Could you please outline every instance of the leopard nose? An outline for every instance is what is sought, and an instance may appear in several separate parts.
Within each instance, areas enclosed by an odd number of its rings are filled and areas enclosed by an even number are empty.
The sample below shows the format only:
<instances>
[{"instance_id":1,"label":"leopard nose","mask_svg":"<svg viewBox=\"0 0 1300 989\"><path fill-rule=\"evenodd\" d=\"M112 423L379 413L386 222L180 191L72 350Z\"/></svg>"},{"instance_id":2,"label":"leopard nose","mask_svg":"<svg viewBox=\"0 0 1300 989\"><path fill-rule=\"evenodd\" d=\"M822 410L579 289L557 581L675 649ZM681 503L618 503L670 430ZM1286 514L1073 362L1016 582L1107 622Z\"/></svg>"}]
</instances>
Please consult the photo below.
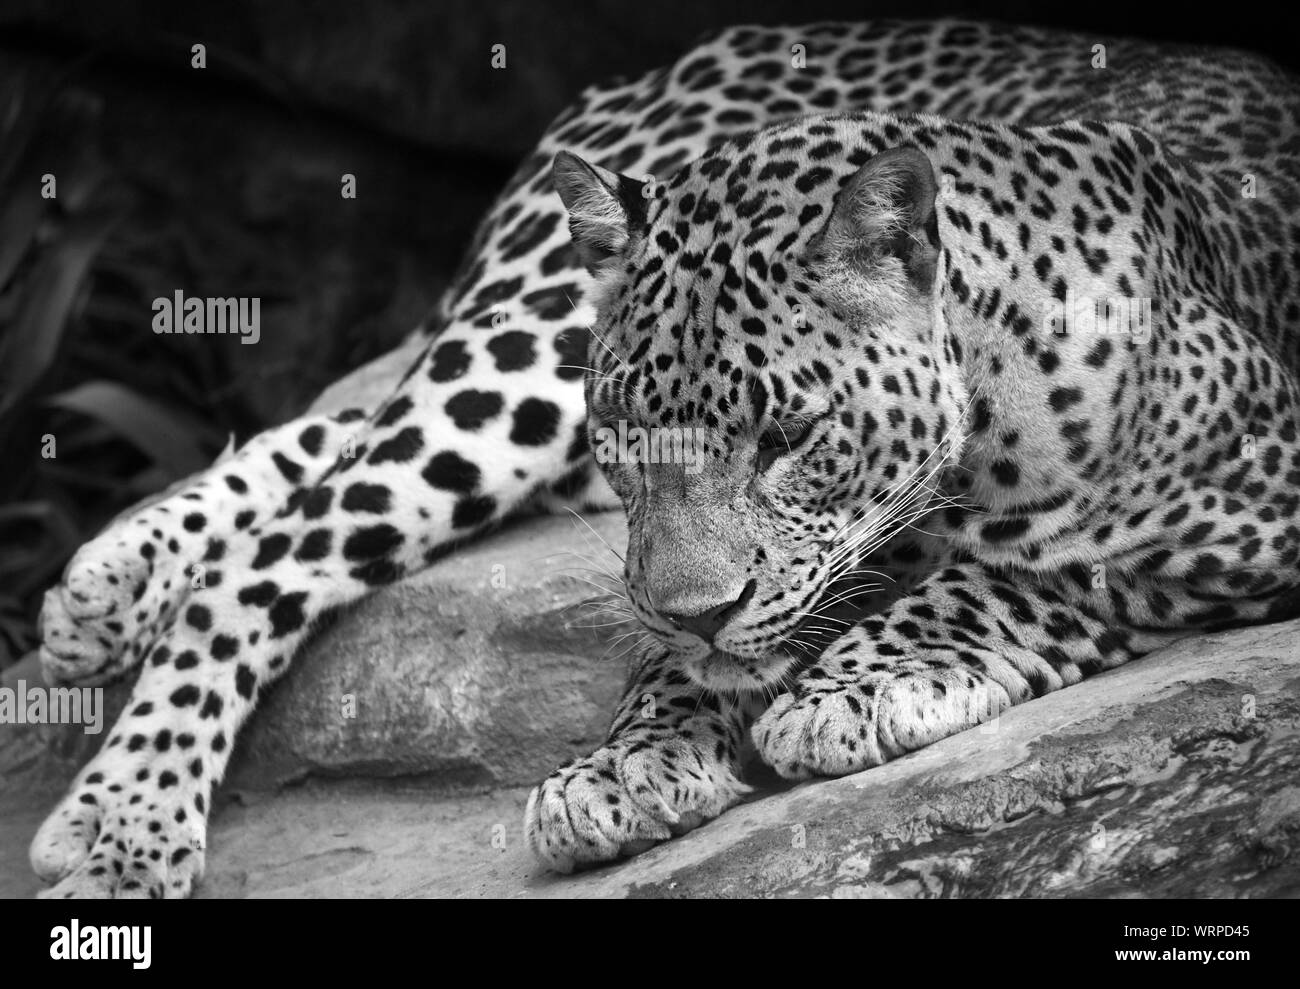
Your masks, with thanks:
<instances>
[{"instance_id":1,"label":"leopard nose","mask_svg":"<svg viewBox=\"0 0 1300 989\"><path fill-rule=\"evenodd\" d=\"M740 596L733 601L725 602L700 613L692 615L670 612L662 612L663 616L680 628L692 632L711 644L718 632L743 610L752 598L756 589L756 580L751 579L745 586Z\"/></svg>"}]
</instances>

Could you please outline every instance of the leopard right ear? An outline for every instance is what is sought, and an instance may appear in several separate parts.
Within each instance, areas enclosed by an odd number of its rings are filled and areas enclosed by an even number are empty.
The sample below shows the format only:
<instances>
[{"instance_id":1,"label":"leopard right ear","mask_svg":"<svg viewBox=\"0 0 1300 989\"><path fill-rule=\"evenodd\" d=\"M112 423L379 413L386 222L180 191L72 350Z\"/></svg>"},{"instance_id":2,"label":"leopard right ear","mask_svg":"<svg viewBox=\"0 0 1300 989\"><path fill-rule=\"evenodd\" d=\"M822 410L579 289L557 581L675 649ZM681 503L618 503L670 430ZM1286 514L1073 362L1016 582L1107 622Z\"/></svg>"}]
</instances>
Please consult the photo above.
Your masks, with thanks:
<instances>
[{"instance_id":1,"label":"leopard right ear","mask_svg":"<svg viewBox=\"0 0 1300 989\"><path fill-rule=\"evenodd\" d=\"M916 147L904 146L883 151L870 159L846 182L837 195L830 219L814 241L813 250L825 257L835 258L862 273L873 273L879 260L896 258L914 287L928 293L933 283L940 246L935 205L938 187L934 169L928 157Z\"/></svg>"},{"instance_id":2,"label":"leopard right ear","mask_svg":"<svg viewBox=\"0 0 1300 989\"><path fill-rule=\"evenodd\" d=\"M569 226L573 242L584 264L592 274L597 274L606 263L622 256L633 238L644 230L646 222L645 199L641 192L644 183L591 164L568 151L561 151L555 157L552 169L554 185L569 214Z\"/></svg>"}]
</instances>

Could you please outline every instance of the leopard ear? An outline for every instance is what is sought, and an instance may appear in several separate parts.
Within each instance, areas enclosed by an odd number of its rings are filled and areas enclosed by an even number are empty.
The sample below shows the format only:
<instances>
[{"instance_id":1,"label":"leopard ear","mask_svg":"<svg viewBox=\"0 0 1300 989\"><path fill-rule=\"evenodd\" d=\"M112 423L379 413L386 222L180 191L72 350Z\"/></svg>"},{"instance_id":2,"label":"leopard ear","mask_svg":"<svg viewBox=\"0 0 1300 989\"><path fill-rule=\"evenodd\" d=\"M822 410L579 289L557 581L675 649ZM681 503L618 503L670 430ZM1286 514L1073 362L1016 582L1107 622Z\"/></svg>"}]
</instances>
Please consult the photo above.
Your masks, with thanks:
<instances>
[{"instance_id":1,"label":"leopard ear","mask_svg":"<svg viewBox=\"0 0 1300 989\"><path fill-rule=\"evenodd\" d=\"M643 230L645 223L645 201L640 192L644 183L590 164L571 152L561 151L555 157L552 169L554 185L569 214L569 226L573 242L588 270L595 274L609 261L622 255L635 235Z\"/></svg>"},{"instance_id":2,"label":"leopard ear","mask_svg":"<svg viewBox=\"0 0 1300 989\"><path fill-rule=\"evenodd\" d=\"M864 272L876 271L882 258L898 258L911 282L919 291L928 292L932 286L939 249L939 242L935 203L937 184L933 166L925 154L913 147L900 147L881 152L865 163L837 193L831 216L812 244L813 251L823 257L838 260Z\"/></svg>"}]
</instances>

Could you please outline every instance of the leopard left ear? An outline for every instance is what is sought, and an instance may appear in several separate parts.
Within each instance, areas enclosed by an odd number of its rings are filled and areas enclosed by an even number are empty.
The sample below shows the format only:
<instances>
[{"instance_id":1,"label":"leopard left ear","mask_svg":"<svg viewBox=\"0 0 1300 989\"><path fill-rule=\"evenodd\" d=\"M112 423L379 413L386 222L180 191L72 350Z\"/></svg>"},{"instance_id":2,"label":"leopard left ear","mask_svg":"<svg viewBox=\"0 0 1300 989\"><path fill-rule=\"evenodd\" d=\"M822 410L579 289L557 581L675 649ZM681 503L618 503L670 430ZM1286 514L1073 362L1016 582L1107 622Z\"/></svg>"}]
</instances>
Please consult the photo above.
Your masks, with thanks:
<instances>
[{"instance_id":1,"label":"leopard left ear","mask_svg":"<svg viewBox=\"0 0 1300 989\"><path fill-rule=\"evenodd\" d=\"M881 260L891 257L899 259L911 283L922 293L931 290L940 246L935 208L937 183L933 167L926 155L914 147L900 147L881 152L865 163L838 192L830 218L811 244L815 254L840 260L866 273L876 268Z\"/></svg>"},{"instance_id":2,"label":"leopard left ear","mask_svg":"<svg viewBox=\"0 0 1300 989\"><path fill-rule=\"evenodd\" d=\"M645 228L645 199L640 193L644 183L591 164L571 152L561 151L556 155L552 169L554 185L569 214L569 226L573 242L588 270L595 274L609 261L622 256L634 235Z\"/></svg>"}]
</instances>

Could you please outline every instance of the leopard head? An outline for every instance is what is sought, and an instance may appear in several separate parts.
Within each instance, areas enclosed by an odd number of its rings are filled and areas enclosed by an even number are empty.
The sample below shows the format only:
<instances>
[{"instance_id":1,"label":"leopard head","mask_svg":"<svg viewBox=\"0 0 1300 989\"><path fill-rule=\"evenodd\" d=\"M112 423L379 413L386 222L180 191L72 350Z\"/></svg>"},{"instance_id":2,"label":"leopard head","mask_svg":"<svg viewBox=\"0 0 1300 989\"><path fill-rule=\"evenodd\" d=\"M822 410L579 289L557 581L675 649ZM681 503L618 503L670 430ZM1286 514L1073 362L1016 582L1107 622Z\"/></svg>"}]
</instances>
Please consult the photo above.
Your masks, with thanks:
<instances>
[{"instance_id":1,"label":"leopard head","mask_svg":"<svg viewBox=\"0 0 1300 989\"><path fill-rule=\"evenodd\" d=\"M788 134L765 132L742 142L719 146L654 189L561 152L553 165L554 183L567 209L573 240L596 281L596 309L586 386L589 438L601 468L625 505L630 530L624 575L632 605L646 629L671 647L689 676L713 690L760 690L776 684L813 655L819 635L828 631L827 603L856 578L865 555L918 512L940 466L956 453L961 386L942 333L936 270L943 262L935 215L936 179L930 160L917 149L903 146L873 155L840 141L791 141Z\"/></svg>"}]
</instances>

